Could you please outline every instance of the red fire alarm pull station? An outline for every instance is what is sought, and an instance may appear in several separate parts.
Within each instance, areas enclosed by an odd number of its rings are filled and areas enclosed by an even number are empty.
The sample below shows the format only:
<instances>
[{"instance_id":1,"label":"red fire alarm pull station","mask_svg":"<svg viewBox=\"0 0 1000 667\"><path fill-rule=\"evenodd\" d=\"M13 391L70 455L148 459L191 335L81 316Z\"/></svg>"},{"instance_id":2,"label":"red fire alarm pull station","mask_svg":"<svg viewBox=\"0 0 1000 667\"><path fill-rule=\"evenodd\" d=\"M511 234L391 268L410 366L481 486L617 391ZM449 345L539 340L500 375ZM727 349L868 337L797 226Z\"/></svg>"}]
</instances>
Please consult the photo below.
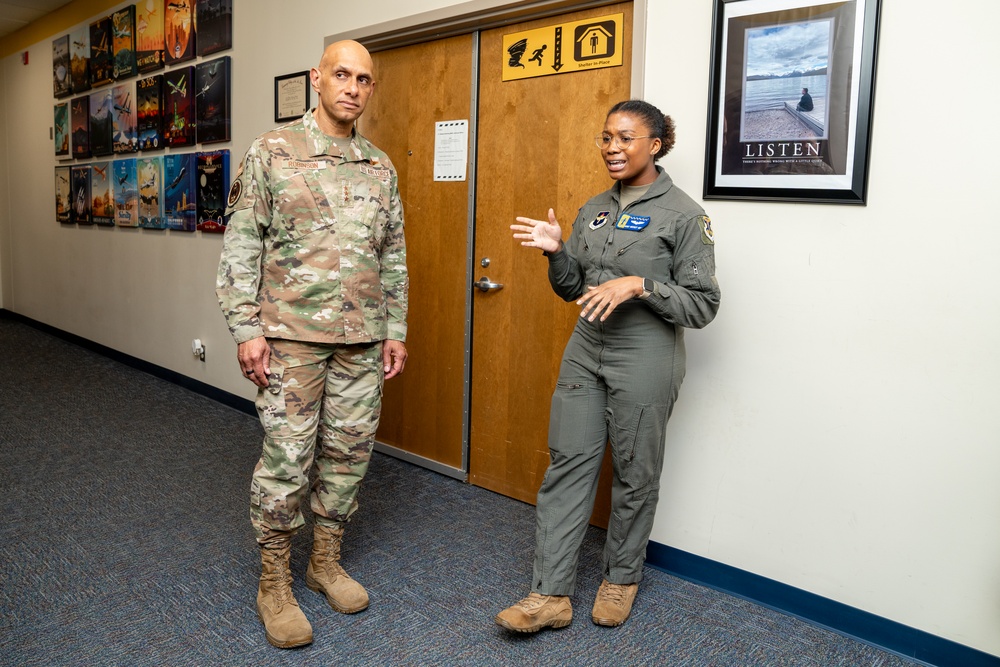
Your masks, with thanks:
<instances>
[{"instance_id":1,"label":"red fire alarm pull station","mask_svg":"<svg viewBox=\"0 0 1000 667\"><path fill-rule=\"evenodd\" d=\"M22 55L22 64L24 65L28 65L29 61L29 51L24 51Z\"/></svg>"}]
</instances>

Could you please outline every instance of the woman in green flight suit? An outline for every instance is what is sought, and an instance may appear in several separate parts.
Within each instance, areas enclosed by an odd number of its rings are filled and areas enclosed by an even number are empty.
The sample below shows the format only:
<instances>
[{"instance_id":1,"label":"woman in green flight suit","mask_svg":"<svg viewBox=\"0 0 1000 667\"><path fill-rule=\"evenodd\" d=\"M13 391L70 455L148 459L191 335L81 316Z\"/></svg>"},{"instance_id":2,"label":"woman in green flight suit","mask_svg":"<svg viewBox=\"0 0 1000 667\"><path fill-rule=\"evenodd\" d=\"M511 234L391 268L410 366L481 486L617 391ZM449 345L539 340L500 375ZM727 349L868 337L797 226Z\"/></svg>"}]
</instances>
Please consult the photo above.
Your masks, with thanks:
<instances>
[{"instance_id":1,"label":"woman in green flight suit","mask_svg":"<svg viewBox=\"0 0 1000 667\"><path fill-rule=\"evenodd\" d=\"M714 238L710 221L701 207L672 183L670 177L655 163L674 146L674 122L646 101L628 100L612 107L596 140L610 177L617 183L581 207L566 244L552 208L546 221L522 217L511 228L524 247L539 248L549 259L549 280L556 294L583 307L578 322L565 350L551 407L549 434L550 463L537 498L536 549L530 595L496 616L497 624L521 633L570 624L579 550L591 514L605 445L610 439L614 471L611 514L602 560L603 578L591 616L598 625L618 626L628 618L638 588L659 491L666 425L685 372L684 328L700 328L712 321L719 307L720 293L715 277Z\"/></svg>"}]
</instances>

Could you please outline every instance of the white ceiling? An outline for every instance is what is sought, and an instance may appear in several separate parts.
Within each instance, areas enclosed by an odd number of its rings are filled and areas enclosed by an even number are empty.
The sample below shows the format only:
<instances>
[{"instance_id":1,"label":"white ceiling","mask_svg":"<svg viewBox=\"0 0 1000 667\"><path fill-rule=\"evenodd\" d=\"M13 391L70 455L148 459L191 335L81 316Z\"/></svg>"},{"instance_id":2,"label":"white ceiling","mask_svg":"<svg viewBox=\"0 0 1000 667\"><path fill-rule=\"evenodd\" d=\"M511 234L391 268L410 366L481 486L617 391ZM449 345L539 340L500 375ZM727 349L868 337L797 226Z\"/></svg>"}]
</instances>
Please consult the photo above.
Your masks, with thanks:
<instances>
[{"instance_id":1,"label":"white ceiling","mask_svg":"<svg viewBox=\"0 0 1000 667\"><path fill-rule=\"evenodd\" d=\"M0 39L56 9L68 4L72 0L0 0Z\"/></svg>"}]
</instances>

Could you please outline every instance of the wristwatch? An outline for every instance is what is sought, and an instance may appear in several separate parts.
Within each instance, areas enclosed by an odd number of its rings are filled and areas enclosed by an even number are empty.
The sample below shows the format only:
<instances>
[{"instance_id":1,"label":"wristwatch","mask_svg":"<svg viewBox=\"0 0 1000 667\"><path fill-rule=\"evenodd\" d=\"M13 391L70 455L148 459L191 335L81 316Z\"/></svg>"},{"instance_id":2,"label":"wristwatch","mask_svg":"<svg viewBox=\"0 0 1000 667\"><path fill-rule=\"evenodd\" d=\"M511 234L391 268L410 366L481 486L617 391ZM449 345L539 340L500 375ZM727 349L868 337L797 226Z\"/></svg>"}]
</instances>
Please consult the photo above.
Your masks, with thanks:
<instances>
[{"instance_id":1,"label":"wristwatch","mask_svg":"<svg viewBox=\"0 0 1000 667\"><path fill-rule=\"evenodd\" d=\"M642 292L639 296L640 299L646 299L653 293L655 286L653 280L649 278L642 278Z\"/></svg>"}]
</instances>

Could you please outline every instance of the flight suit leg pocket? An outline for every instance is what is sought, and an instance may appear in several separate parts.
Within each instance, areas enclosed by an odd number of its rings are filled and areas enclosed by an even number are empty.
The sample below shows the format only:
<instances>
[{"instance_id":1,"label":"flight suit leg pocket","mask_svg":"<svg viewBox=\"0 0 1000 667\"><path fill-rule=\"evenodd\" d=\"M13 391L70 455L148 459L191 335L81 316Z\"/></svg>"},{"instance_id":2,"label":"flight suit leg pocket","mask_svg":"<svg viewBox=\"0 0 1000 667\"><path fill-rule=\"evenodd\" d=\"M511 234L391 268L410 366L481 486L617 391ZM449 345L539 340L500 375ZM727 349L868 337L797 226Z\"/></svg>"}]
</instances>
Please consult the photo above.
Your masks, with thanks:
<instances>
[{"instance_id":1,"label":"flight suit leg pocket","mask_svg":"<svg viewBox=\"0 0 1000 667\"><path fill-rule=\"evenodd\" d=\"M603 393L585 382L571 381L558 381L551 403L549 430L549 446L551 455L576 455L584 453L596 445L602 448L607 437L607 428L604 418Z\"/></svg>"},{"instance_id":2,"label":"flight suit leg pocket","mask_svg":"<svg viewBox=\"0 0 1000 667\"><path fill-rule=\"evenodd\" d=\"M662 455L665 420L664 410L654 405L646 404L636 404L609 411L610 425L609 429L613 458L613 466L615 475L633 489L639 489L651 483L659 474L662 463Z\"/></svg>"}]
</instances>

